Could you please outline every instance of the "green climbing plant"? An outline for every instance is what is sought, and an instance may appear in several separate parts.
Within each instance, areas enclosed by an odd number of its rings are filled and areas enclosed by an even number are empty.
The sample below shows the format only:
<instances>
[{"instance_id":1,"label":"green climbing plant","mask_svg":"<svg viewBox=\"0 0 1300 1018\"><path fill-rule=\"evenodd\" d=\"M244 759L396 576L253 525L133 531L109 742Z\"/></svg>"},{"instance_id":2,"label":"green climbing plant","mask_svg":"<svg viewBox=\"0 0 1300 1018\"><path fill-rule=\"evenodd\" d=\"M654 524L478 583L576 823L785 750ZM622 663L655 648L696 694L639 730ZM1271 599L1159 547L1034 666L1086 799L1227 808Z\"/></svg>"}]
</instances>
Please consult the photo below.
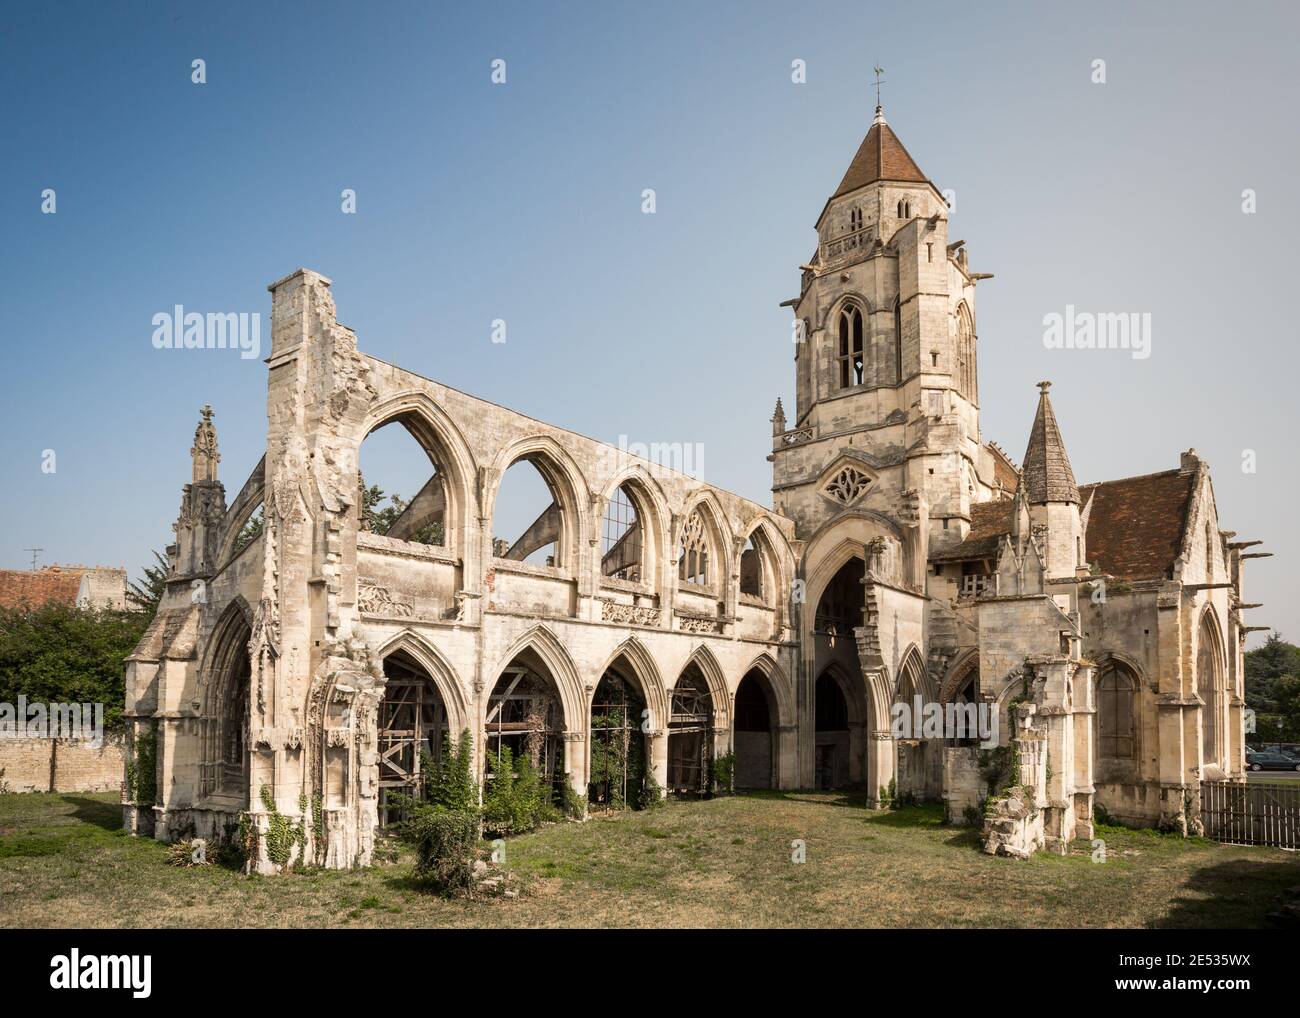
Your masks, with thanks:
<instances>
[{"instance_id":1,"label":"green climbing plant","mask_svg":"<svg viewBox=\"0 0 1300 1018\"><path fill-rule=\"evenodd\" d=\"M271 790L263 784L260 788L260 798L267 815L266 850L267 858L278 866L286 865L292 856L294 846L305 846L305 829L301 819L295 821L278 812ZM300 807L304 816L307 808L306 794L300 795Z\"/></svg>"}]
</instances>

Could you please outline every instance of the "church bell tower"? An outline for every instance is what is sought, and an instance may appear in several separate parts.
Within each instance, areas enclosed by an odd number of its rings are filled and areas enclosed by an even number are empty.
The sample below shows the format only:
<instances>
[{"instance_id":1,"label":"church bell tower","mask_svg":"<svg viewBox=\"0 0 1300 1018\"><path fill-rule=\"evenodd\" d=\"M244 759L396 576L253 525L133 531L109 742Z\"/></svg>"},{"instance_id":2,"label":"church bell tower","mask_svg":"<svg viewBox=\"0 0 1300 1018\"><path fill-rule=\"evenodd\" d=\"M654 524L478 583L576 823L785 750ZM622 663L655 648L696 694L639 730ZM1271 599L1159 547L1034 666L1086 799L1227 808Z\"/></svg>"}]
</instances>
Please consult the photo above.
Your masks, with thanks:
<instances>
[{"instance_id":1,"label":"church bell tower","mask_svg":"<svg viewBox=\"0 0 1300 1018\"><path fill-rule=\"evenodd\" d=\"M982 446L979 433L975 288L981 276L969 270L963 241L949 241L949 204L905 148L877 105L872 123L839 184L817 217L817 248L801 270L799 296L783 303L793 311L795 348L795 407L791 420L780 405L773 419L773 487L775 508L796 521L799 539L810 540L822 527L847 511L863 509L915 524L920 506L927 544L932 551L960 541L969 529L970 505L993 496L993 454Z\"/></svg>"}]
</instances>

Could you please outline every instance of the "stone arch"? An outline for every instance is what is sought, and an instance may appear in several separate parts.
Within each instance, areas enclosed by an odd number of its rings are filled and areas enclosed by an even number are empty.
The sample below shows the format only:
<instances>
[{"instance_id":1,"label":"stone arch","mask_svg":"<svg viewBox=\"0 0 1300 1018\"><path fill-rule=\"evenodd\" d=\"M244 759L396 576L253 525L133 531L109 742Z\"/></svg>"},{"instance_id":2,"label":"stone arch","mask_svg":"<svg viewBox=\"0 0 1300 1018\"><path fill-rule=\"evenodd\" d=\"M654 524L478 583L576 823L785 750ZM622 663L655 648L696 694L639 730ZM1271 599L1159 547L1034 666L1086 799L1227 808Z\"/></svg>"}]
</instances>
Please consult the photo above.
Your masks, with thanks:
<instances>
[{"instance_id":1,"label":"stone arch","mask_svg":"<svg viewBox=\"0 0 1300 1018\"><path fill-rule=\"evenodd\" d=\"M559 695L566 734L579 734L584 730L587 705L586 693L572 658L551 630L545 624L537 624L520 636L504 655L485 688L491 692L510 665L524 652L532 650L546 667Z\"/></svg>"},{"instance_id":2,"label":"stone arch","mask_svg":"<svg viewBox=\"0 0 1300 1018\"><path fill-rule=\"evenodd\" d=\"M947 704L961 691L971 677L971 672L979 673L979 651L976 647L959 655L949 667L939 690L939 702Z\"/></svg>"},{"instance_id":3,"label":"stone arch","mask_svg":"<svg viewBox=\"0 0 1300 1018\"><path fill-rule=\"evenodd\" d=\"M644 548L642 581L656 592L663 589L664 563L672 559L669 549L671 516L666 498L661 487L648 470L638 464L633 464L622 470L609 481L601 492L593 516L598 525L604 508L620 487L629 493L642 526ZM595 575L602 576L601 548L597 543Z\"/></svg>"},{"instance_id":4,"label":"stone arch","mask_svg":"<svg viewBox=\"0 0 1300 1018\"><path fill-rule=\"evenodd\" d=\"M375 652L375 656L382 662L395 652L402 651L419 665L432 681L442 699L448 714L449 727L452 739L456 739L461 731L471 727L471 711L462 685L457 676L454 668L438 648L422 634L410 628L404 628L383 642Z\"/></svg>"},{"instance_id":5,"label":"stone arch","mask_svg":"<svg viewBox=\"0 0 1300 1018\"><path fill-rule=\"evenodd\" d=\"M789 726L797 723L797 710L795 706L793 685L789 677L776 659L770 653L764 652L756 656L742 672L742 678L752 672L758 672L764 677L773 699L778 725Z\"/></svg>"},{"instance_id":6,"label":"stone arch","mask_svg":"<svg viewBox=\"0 0 1300 1018\"><path fill-rule=\"evenodd\" d=\"M913 551L906 533L894 520L879 512L853 505L837 514L823 525L809 542L802 557L805 567L806 597L804 602L815 606L830 581L842 566L853 557L864 558L864 545L871 536L887 536L899 542L906 562L911 563ZM854 523L862 523L875 532L867 536L848 536L847 532L853 529ZM915 580L916 576L908 575L909 579Z\"/></svg>"},{"instance_id":7,"label":"stone arch","mask_svg":"<svg viewBox=\"0 0 1300 1018\"><path fill-rule=\"evenodd\" d=\"M942 790L942 752L940 743L932 739L917 739L911 736L915 731L914 727L910 734L896 741L896 789L899 796L927 799L937 798ZM913 643L903 655L894 686L893 702L904 704L914 724L921 720L916 711L916 697L920 698L923 711L926 704L937 703L933 681L917 646Z\"/></svg>"},{"instance_id":8,"label":"stone arch","mask_svg":"<svg viewBox=\"0 0 1300 1018\"><path fill-rule=\"evenodd\" d=\"M860 690L838 662L832 662L820 671L814 682L812 707L814 740L814 787L821 790L842 787L859 779L862 749L859 743L867 723L868 711L865 689ZM844 711L843 718L839 717L838 706L842 702Z\"/></svg>"},{"instance_id":9,"label":"stone arch","mask_svg":"<svg viewBox=\"0 0 1300 1018\"><path fill-rule=\"evenodd\" d=\"M768 672L755 664L743 674L736 688L733 705L731 732L731 744L735 759L734 778L735 787L765 789L779 787L780 729L780 706L777 692Z\"/></svg>"},{"instance_id":10,"label":"stone arch","mask_svg":"<svg viewBox=\"0 0 1300 1018\"><path fill-rule=\"evenodd\" d=\"M714 574L707 582L706 588L712 590L720 600L726 598L733 567L733 535L726 515L713 492L707 489L698 489L684 501L679 524L674 528L672 554L676 555L683 531L693 513L699 512L709 536L709 542L716 560Z\"/></svg>"},{"instance_id":11,"label":"stone arch","mask_svg":"<svg viewBox=\"0 0 1300 1018\"><path fill-rule=\"evenodd\" d=\"M709 692L712 699L716 726L725 730L729 722L729 705L730 697L724 672L708 645L701 644L693 650L679 671L678 676L694 663L699 667L707 683Z\"/></svg>"},{"instance_id":12,"label":"stone arch","mask_svg":"<svg viewBox=\"0 0 1300 1018\"><path fill-rule=\"evenodd\" d=\"M404 390L385 397L373 404L357 430L358 471L360 447L371 433L391 423L400 423L425 452L443 480L446 502L443 532L447 551L464 554L469 545L466 531L477 505L472 488L477 479L477 467L469 444L456 424L428 393L418 390Z\"/></svg>"},{"instance_id":13,"label":"stone arch","mask_svg":"<svg viewBox=\"0 0 1300 1018\"><path fill-rule=\"evenodd\" d=\"M243 528L265 501L265 456L264 454L227 512L224 524L225 529L222 536L216 561L218 565L216 570L219 574L234 556L236 543Z\"/></svg>"},{"instance_id":14,"label":"stone arch","mask_svg":"<svg viewBox=\"0 0 1300 1018\"><path fill-rule=\"evenodd\" d=\"M669 693L670 705L666 726L667 778L665 785L667 791L676 794L704 794L710 790L712 762L718 751L719 734L729 729L729 700L720 667L706 647L698 647L683 664Z\"/></svg>"},{"instance_id":15,"label":"stone arch","mask_svg":"<svg viewBox=\"0 0 1300 1018\"><path fill-rule=\"evenodd\" d=\"M250 647L253 631L253 614L242 596L236 596L222 613L209 635L201 674L203 683L200 796L222 794L231 796L247 805L249 792L253 668Z\"/></svg>"},{"instance_id":16,"label":"stone arch","mask_svg":"<svg viewBox=\"0 0 1300 1018\"><path fill-rule=\"evenodd\" d=\"M910 677L912 689L928 701L938 701L937 690L917 644L912 642L901 656L894 687L895 699L900 695L904 679Z\"/></svg>"},{"instance_id":17,"label":"stone arch","mask_svg":"<svg viewBox=\"0 0 1300 1018\"><path fill-rule=\"evenodd\" d=\"M622 642L608 657L596 673L596 684L620 658L627 660L649 708L652 712L652 729L659 730L666 726L669 708L668 694L658 666L644 644L634 635ZM594 696L595 685L591 689ZM589 697L588 710L591 706Z\"/></svg>"},{"instance_id":18,"label":"stone arch","mask_svg":"<svg viewBox=\"0 0 1300 1018\"><path fill-rule=\"evenodd\" d=\"M752 540L761 567L762 577L760 598L766 606L774 610L778 627L783 624L785 612L785 599L782 595L787 588L785 561L779 549L789 547L769 519L760 513L740 530L736 539L736 559L740 573L740 586L737 593L745 586L744 544Z\"/></svg>"},{"instance_id":19,"label":"stone arch","mask_svg":"<svg viewBox=\"0 0 1300 1018\"><path fill-rule=\"evenodd\" d=\"M966 301L961 300L954 313L956 363L954 367L959 394L972 402L977 402L976 343L973 315Z\"/></svg>"},{"instance_id":20,"label":"stone arch","mask_svg":"<svg viewBox=\"0 0 1300 1018\"><path fill-rule=\"evenodd\" d=\"M1207 767L1218 767L1223 757L1223 714L1225 659L1221 624L1213 605L1209 603L1201 613L1197 627L1196 684L1195 690L1204 705L1201 709L1201 742L1200 755L1203 776Z\"/></svg>"},{"instance_id":21,"label":"stone arch","mask_svg":"<svg viewBox=\"0 0 1300 1018\"><path fill-rule=\"evenodd\" d=\"M873 315L877 309L868 295L860 291L854 290L849 290L841 293L835 301L825 307L815 327L819 330L827 328L829 323L834 323L838 318L838 314L847 303L855 303L859 305L867 318Z\"/></svg>"},{"instance_id":22,"label":"stone arch","mask_svg":"<svg viewBox=\"0 0 1300 1018\"><path fill-rule=\"evenodd\" d=\"M490 484L484 484L480 492L483 516L490 521L495 520L497 499L507 471L522 459L528 461L543 478L560 513L561 524L556 559L557 566L570 575L578 575L584 542L591 529L587 508L579 494L589 491L581 471L567 450L555 439L546 435L532 435L514 441L499 453L494 462Z\"/></svg>"},{"instance_id":23,"label":"stone arch","mask_svg":"<svg viewBox=\"0 0 1300 1018\"><path fill-rule=\"evenodd\" d=\"M1096 658L1097 667L1093 678L1095 711L1093 729L1096 781L1100 783L1137 780L1142 753L1142 714L1141 701L1144 684L1140 673L1126 656L1113 652L1106 652Z\"/></svg>"}]
</instances>

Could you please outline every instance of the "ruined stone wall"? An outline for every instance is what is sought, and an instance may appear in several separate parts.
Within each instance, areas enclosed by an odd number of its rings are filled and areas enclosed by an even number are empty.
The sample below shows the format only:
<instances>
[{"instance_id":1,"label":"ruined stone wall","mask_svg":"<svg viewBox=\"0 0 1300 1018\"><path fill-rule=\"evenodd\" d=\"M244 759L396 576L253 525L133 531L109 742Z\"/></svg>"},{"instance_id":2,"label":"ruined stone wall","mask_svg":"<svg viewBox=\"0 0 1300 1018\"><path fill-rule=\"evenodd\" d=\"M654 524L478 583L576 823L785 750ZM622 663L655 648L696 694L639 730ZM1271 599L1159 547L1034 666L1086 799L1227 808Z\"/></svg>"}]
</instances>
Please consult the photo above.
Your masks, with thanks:
<instances>
[{"instance_id":1,"label":"ruined stone wall","mask_svg":"<svg viewBox=\"0 0 1300 1018\"><path fill-rule=\"evenodd\" d=\"M115 791L120 788L124 771L123 736L109 733L98 748L81 741L42 739L0 739L0 792L96 792Z\"/></svg>"}]
</instances>

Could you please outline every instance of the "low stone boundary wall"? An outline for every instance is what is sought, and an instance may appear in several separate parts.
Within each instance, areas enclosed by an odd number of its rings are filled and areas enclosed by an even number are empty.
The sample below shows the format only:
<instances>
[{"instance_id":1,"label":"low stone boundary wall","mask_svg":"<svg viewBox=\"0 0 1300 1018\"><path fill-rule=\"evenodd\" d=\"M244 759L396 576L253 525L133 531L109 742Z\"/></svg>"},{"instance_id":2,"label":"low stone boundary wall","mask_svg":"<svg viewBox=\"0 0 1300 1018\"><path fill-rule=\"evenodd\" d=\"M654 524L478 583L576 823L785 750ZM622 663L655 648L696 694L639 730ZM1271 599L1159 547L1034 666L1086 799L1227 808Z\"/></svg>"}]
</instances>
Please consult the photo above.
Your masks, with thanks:
<instances>
[{"instance_id":1,"label":"low stone boundary wall","mask_svg":"<svg viewBox=\"0 0 1300 1018\"><path fill-rule=\"evenodd\" d=\"M0 792L100 792L120 789L124 778L124 739L121 735L105 734L102 745L97 748L86 742L60 739L0 738Z\"/></svg>"}]
</instances>

